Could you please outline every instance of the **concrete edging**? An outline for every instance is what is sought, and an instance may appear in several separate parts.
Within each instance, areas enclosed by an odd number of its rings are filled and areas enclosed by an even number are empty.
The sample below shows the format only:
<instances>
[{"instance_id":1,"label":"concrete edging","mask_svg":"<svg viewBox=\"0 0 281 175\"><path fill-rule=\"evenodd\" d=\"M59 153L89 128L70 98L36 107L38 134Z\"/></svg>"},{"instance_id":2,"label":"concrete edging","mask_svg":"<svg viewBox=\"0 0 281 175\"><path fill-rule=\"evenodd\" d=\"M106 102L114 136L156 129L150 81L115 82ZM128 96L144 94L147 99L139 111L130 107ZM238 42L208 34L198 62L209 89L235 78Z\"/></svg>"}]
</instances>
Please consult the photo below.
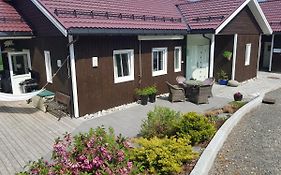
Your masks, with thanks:
<instances>
[{"instance_id":1,"label":"concrete edging","mask_svg":"<svg viewBox=\"0 0 281 175\"><path fill-rule=\"evenodd\" d=\"M233 114L221 127L217 132L211 141L201 155L199 159L194 168L190 174L191 175L208 175L209 172L212 167L216 157L219 151L222 147L228 136L232 130L242 118L245 115L260 104L261 104L264 95L260 95L245 105Z\"/></svg>"}]
</instances>

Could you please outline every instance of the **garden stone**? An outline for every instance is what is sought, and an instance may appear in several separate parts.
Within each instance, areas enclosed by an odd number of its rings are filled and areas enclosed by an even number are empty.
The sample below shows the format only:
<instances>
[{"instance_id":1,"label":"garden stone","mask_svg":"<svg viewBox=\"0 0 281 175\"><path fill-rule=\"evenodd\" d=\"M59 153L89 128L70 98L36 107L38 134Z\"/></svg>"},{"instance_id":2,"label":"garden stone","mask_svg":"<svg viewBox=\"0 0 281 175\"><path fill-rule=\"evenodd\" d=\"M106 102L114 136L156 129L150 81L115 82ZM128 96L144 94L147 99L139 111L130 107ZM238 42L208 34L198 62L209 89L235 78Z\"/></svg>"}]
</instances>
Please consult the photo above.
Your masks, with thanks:
<instances>
[{"instance_id":1,"label":"garden stone","mask_svg":"<svg viewBox=\"0 0 281 175\"><path fill-rule=\"evenodd\" d=\"M234 87L238 87L239 86L239 82L235 80L229 80L228 82L228 86Z\"/></svg>"}]
</instances>

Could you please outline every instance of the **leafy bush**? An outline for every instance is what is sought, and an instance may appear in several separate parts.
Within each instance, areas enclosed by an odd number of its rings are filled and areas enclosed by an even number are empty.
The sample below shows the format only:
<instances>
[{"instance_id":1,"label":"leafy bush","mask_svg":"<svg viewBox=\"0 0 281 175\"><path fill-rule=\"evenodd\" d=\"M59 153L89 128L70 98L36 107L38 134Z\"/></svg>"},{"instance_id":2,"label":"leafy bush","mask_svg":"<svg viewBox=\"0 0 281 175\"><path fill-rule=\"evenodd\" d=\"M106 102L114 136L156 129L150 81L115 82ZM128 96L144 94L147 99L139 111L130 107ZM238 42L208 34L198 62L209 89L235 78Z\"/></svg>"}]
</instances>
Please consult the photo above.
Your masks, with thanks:
<instances>
[{"instance_id":1,"label":"leafy bush","mask_svg":"<svg viewBox=\"0 0 281 175\"><path fill-rule=\"evenodd\" d=\"M165 107L155 107L155 109L154 110L149 112L148 114L148 118L145 120L143 122L140 133L141 136L147 138L157 137L162 138L166 136L170 137L176 135L176 130L175 126L178 121L179 121L180 117L180 113Z\"/></svg>"},{"instance_id":2,"label":"leafy bush","mask_svg":"<svg viewBox=\"0 0 281 175\"><path fill-rule=\"evenodd\" d=\"M229 103L231 106L237 109L241 108L242 107L246 104L248 103L244 101L233 101Z\"/></svg>"},{"instance_id":3,"label":"leafy bush","mask_svg":"<svg viewBox=\"0 0 281 175\"><path fill-rule=\"evenodd\" d=\"M216 131L215 127L208 119L208 118L203 115L198 114L194 112L191 112L186 114L181 117L181 121L179 122L177 127L179 132L178 131L179 135L184 135L186 134L190 136L191 144L193 145L197 143L202 143L202 142L210 140L212 138Z\"/></svg>"},{"instance_id":4,"label":"leafy bush","mask_svg":"<svg viewBox=\"0 0 281 175\"><path fill-rule=\"evenodd\" d=\"M154 94L156 94L158 90L157 89L156 85L151 85L153 86L150 86L146 88L149 95Z\"/></svg>"},{"instance_id":5,"label":"leafy bush","mask_svg":"<svg viewBox=\"0 0 281 175\"><path fill-rule=\"evenodd\" d=\"M169 138L166 137L161 139L156 137L149 139L144 138L134 139L134 143L138 146L132 150L132 160L138 162L139 162L139 169L147 170L149 174L167 174L178 173L182 171L182 165L196 158L198 155L192 151L192 146L188 145L190 142L188 136L183 138L177 138L173 137Z\"/></svg>"},{"instance_id":6,"label":"leafy bush","mask_svg":"<svg viewBox=\"0 0 281 175\"><path fill-rule=\"evenodd\" d=\"M128 152L129 148L128 143L121 136L116 138L112 129L109 129L109 133L106 132L104 128L99 127L95 130L91 129L88 133L84 134L80 134L72 138L70 134L66 134L63 139L57 139L53 147L52 163L45 162L41 159L36 162L32 162L28 167L28 171L20 173L22 175L29 174L39 175L60 174L80 174L87 175L118 174L127 175L132 173L133 164L129 160Z\"/></svg>"}]
</instances>

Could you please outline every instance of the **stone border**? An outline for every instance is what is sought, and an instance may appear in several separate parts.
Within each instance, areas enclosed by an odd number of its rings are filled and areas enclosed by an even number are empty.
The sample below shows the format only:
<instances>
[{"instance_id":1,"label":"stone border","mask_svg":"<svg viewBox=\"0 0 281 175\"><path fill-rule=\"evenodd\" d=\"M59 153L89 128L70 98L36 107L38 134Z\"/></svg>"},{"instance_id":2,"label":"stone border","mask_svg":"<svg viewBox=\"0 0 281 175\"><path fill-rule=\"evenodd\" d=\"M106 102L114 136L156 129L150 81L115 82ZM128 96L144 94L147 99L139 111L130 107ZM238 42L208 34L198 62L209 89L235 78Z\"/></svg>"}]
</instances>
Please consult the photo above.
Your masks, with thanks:
<instances>
[{"instance_id":1,"label":"stone border","mask_svg":"<svg viewBox=\"0 0 281 175\"><path fill-rule=\"evenodd\" d=\"M219 151L222 147L228 136L232 130L242 118L245 115L260 104L261 104L264 95L260 95L256 97L251 101L245 105L232 115L221 127L217 132L211 141L201 155L199 159L194 168L190 174L191 175L208 175L208 173L212 167L216 157Z\"/></svg>"}]
</instances>

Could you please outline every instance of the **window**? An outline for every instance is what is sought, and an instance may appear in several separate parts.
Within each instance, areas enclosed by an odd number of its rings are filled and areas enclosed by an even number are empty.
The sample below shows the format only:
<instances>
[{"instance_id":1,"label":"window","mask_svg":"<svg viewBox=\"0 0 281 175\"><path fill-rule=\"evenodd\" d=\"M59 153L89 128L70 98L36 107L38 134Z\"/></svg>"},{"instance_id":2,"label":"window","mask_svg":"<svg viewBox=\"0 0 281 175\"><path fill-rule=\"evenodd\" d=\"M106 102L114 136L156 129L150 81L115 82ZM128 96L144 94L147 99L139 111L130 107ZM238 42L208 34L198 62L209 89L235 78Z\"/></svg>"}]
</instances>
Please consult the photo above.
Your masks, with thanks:
<instances>
[{"instance_id":1,"label":"window","mask_svg":"<svg viewBox=\"0 0 281 175\"><path fill-rule=\"evenodd\" d=\"M251 44L246 44L245 59L245 66L251 65L250 64L251 50Z\"/></svg>"},{"instance_id":2,"label":"window","mask_svg":"<svg viewBox=\"0 0 281 175\"><path fill-rule=\"evenodd\" d=\"M153 48L152 51L152 76L157 76L167 74L167 48Z\"/></svg>"},{"instance_id":3,"label":"window","mask_svg":"<svg viewBox=\"0 0 281 175\"><path fill-rule=\"evenodd\" d=\"M44 51L45 60L46 74L47 78L47 82L51 83L53 82L52 77L52 69L51 62L50 51Z\"/></svg>"},{"instance_id":4,"label":"window","mask_svg":"<svg viewBox=\"0 0 281 175\"><path fill-rule=\"evenodd\" d=\"M174 54L174 70L175 72L179 72L181 71L181 67L182 53L182 48L180 47L175 47Z\"/></svg>"},{"instance_id":5,"label":"window","mask_svg":"<svg viewBox=\"0 0 281 175\"><path fill-rule=\"evenodd\" d=\"M118 83L123 82L134 80L134 51L132 50L116 50L114 51L113 52L114 73L114 83Z\"/></svg>"}]
</instances>

